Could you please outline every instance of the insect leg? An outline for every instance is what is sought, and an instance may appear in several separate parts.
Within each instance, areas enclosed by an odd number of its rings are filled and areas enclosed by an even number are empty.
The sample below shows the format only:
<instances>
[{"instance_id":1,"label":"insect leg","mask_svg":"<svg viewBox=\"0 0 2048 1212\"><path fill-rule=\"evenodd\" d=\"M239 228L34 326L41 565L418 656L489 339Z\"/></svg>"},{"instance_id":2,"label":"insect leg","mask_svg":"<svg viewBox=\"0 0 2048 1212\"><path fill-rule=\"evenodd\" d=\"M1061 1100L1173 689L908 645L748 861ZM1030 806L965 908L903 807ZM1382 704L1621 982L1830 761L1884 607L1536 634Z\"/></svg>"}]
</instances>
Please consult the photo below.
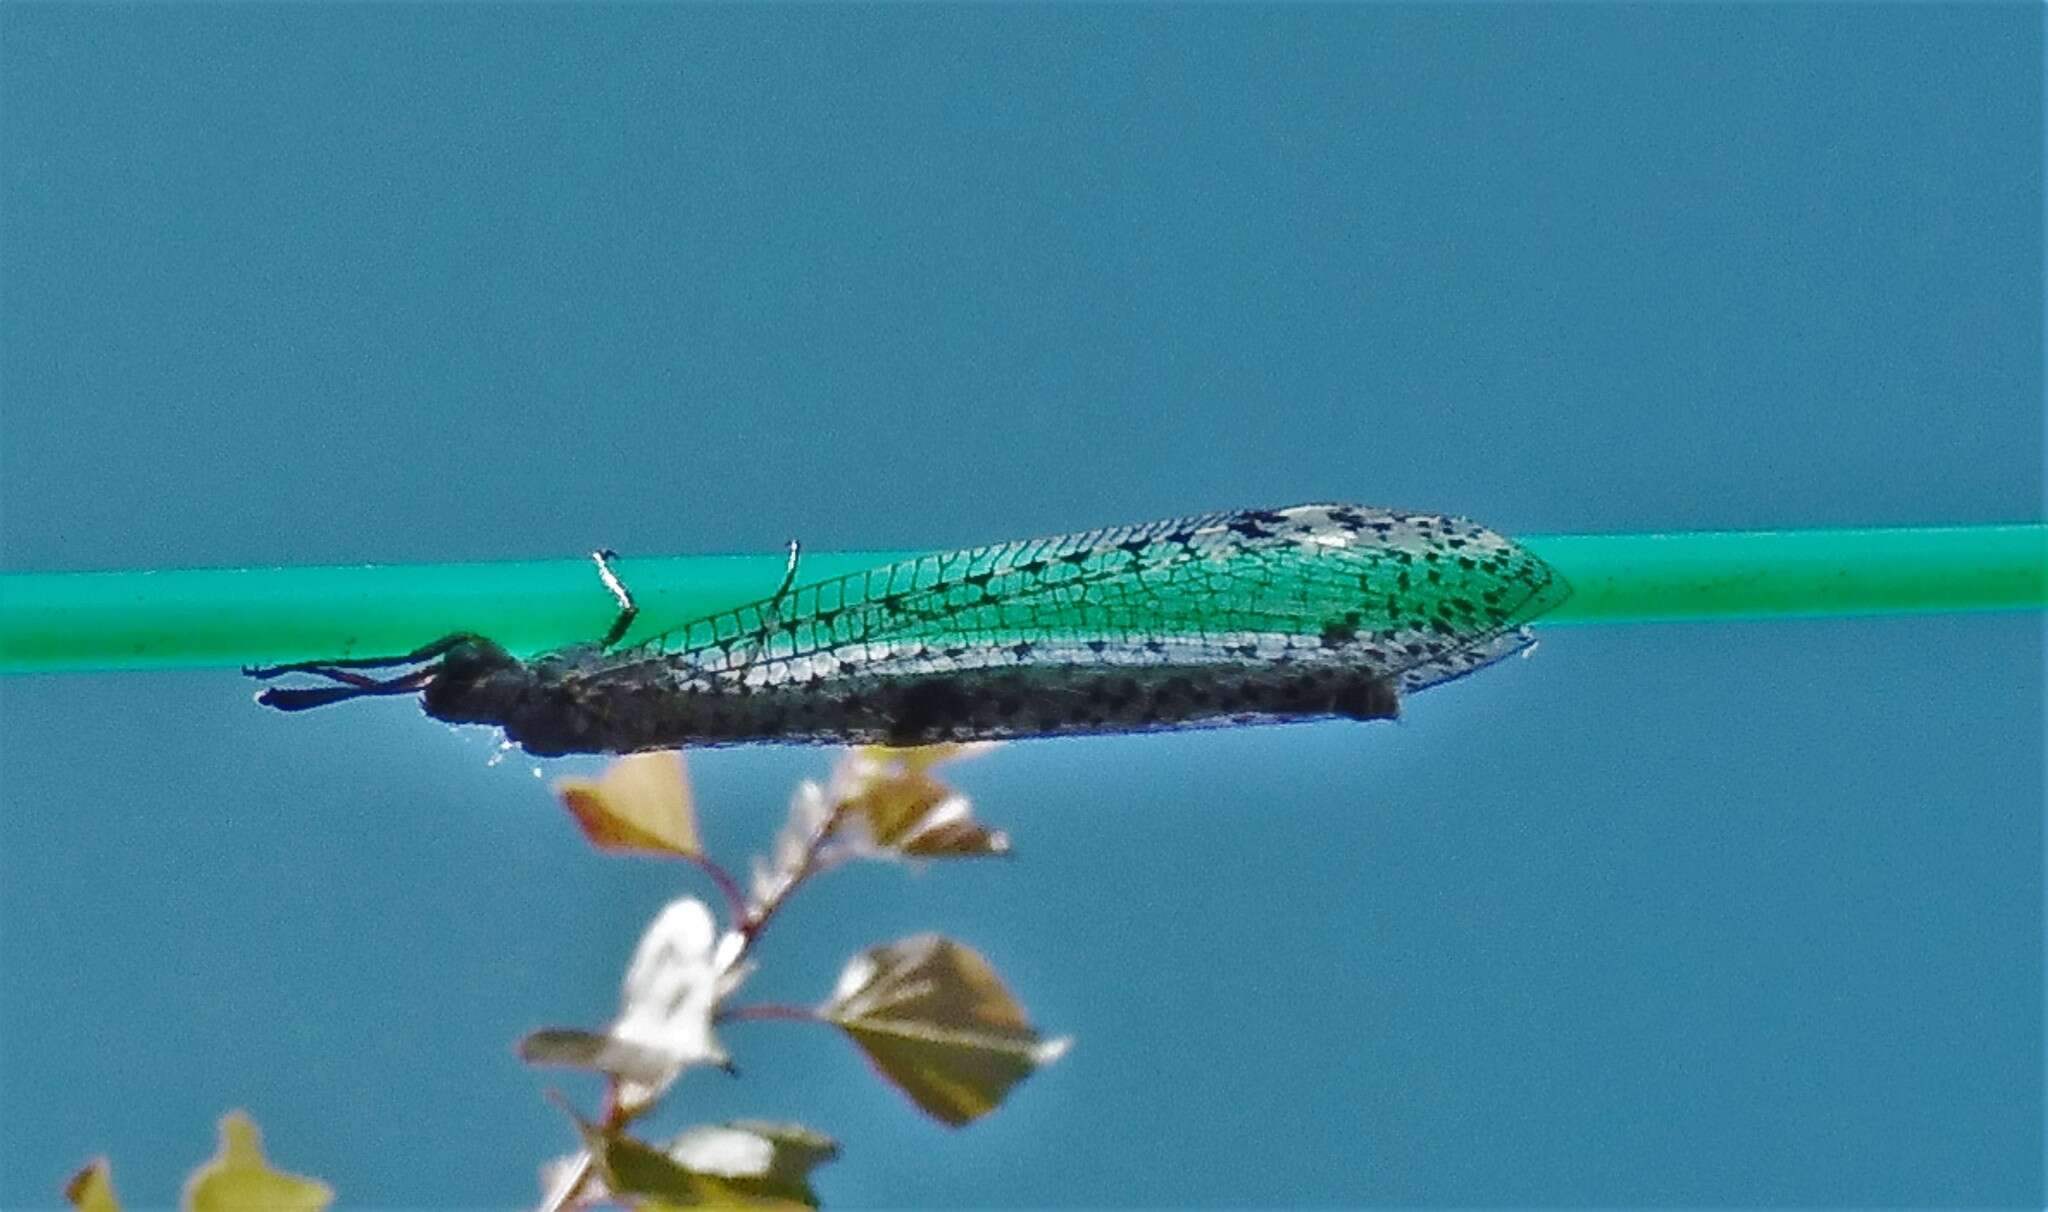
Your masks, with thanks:
<instances>
[{"instance_id":1,"label":"insect leg","mask_svg":"<svg viewBox=\"0 0 2048 1212\"><path fill-rule=\"evenodd\" d=\"M778 589L769 601L771 611L783 600L790 591L794 583L799 563L800 545L797 539L792 538L788 544L788 554L785 575Z\"/></svg>"},{"instance_id":2,"label":"insect leg","mask_svg":"<svg viewBox=\"0 0 2048 1212\"><path fill-rule=\"evenodd\" d=\"M792 538L788 545L788 554L785 574L777 590L760 609L761 628L748 647L744 661L739 665L734 675L742 678L764 651L771 638L783 628L779 608L793 587L799 563L800 543Z\"/></svg>"},{"instance_id":3,"label":"insect leg","mask_svg":"<svg viewBox=\"0 0 2048 1212\"><path fill-rule=\"evenodd\" d=\"M601 549L590 553L601 579L619 605L619 612L600 644L600 649L609 649L620 641L637 615L639 608L626 587L611 566L611 561L617 558L617 553L609 549Z\"/></svg>"}]
</instances>

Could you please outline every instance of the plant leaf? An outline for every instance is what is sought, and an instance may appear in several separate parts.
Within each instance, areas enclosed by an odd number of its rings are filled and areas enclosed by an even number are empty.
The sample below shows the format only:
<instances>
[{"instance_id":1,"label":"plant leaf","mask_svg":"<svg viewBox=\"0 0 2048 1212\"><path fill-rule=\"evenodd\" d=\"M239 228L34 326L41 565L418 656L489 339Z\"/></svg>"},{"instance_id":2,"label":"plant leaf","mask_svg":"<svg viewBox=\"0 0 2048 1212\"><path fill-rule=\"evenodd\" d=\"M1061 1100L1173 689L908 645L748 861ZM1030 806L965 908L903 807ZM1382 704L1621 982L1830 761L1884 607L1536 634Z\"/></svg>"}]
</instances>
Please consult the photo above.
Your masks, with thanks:
<instances>
[{"instance_id":1,"label":"plant leaf","mask_svg":"<svg viewBox=\"0 0 2048 1212\"><path fill-rule=\"evenodd\" d=\"M106 1158L97 1158L74 1174L65 1184L64 1197L80 1212L120 1212L120 1205L112 1183L110 1165Z\"/></svg>"},{"instance_id":2,"label":"plant leaf","mask_svg":"<svg viewBox=\"0 0 2048 1212\"><path fill-rule=\"evenodd\" d=\"M772 856L764 860L758 855L753 862L749 912L756 913L783 897L809 864L816 870L828 867L845 856L813 850L826 836L834 822L832 806L821 786L814 781L806 780L799 784L791 799L788 814L775 842Z\"/></svg>"},{"instance_id":3,"label":"plant leaf","mask_svg":"<svg viewBox=\"0 0 2048 1212\"><path fill-rule=\"evenodd\" d=\"M610 1034L567 1028L550 1028L533 1031L520 1040L517 1054L529 1064L579 1068L606 1074L644 1086L665 1087L683 1067L673 1050L621 1039Z\"/></svg>"},{"instance_id":4,"label":"plant leaf","mask_svg":"<svg viewBox=\"0 0 2048 1212\"><path fill-rule=\"evenodd\" d=\"M838 1155L835 1141L801 1126L741 1120L689 1129L664 1146L655 1147L616 1131L607 1131L577 1117L576 1122L597 1173L585 1189L585 1199L629 1199L643 1211L685 1207L815 1208L819 1202L809 1182L809 1172Z\"/></svg>"},{"instance_id":5,"label":"plant leaf","mask_svg":"<svg viewBox=\"0 0 2048 1212\"><path fill-rule=\"evenodd\" d=\"M332 1202L335 1194L325 1183L271 1169L262 1152L260 1130L246 1113L234 1110L219 1121L219 1148L214 1157L193 1172L185 1185L183 1205L189 1212L323 1212Z\"/></svg>"},{"instance_id":6,"label":"plant leaf","mask_svg":"<svg viewBox=\"0 0 2048 1212\"><path fill-rule=\"evenodd\" d=\"M662 1151L669 1159L690 1172L723 1182L733 1193L765 1206L815 1209L819 1201L809 1182L811 1170L838 1157L838 1145L830 1138L800 1125L737 1119L721 1125L703 1125L686 1130L666 1144Z\"/></svg>"},{"instance_id":7,"label":"plant leaf","mask_svg":"<svg viewBox=\"0 0 2048 1212\"><path fill-rule=\"evenodd\" d=\"M666 854L694 857L702 853L683 757L678 751L654 751L627 755L612 762L598 779L563 778L556 781L554 791L593 845L604 850Z\"/></svg>"},{"instance_id":8,"label":"plant leaf","mask_svg":"<svg viewBox=\"0 0 2048 1212\"><path fill-rule=\"evenodd\" d=\"M756 913L784 896L795 881L856 858L913 859L999 855L1010 851L1007 835L986 829L972 819L970 800L931 775L938 763L978 754L994 747L992 743L938 745L901 749L868 746L849 750L835 766L829 789L809 780L798 787L770 858L754 860L749 910Z\"/></svg>"},{"instance_id":9,"label":"plant leaf","mask_svg":"<svg viewBox=\"0 0 2048 1212\"><path fill-rule=\"evenodd\" d=\"M971 800L931 774L938 763L986 752L991 743L934 745L907 749L863 747L849 751L836 769L832 786L849 824L858 824L869 845L862 848L869 856L921 858L996 856L1010 851L1008 835L987 829L973 819Z\"/></svg>"},{"instance_id":10,"label":"plant leaf","mask_svg":"<svg viewBox=\"0 0 2048 1212\"><path fill-rule=\"evenodd\" d=\"M588 1169L592 1164L587 1153L580 1151L574 1154L549 1159L541 1164L537 1171L543 1201L537 1206L544 1212L561 1212L563 1208L601 1206L612 1201L601 1177ZM571 1185L576 1183L576 1196L573 1201L569 1198Z\"/></svg>"},{"instance_id":11,"label":"plant leaf","mask_svg":"<svg viewBox=\"0 0 2048 1212\"><path fill-rule=\"evenodd\" d=\"M1064 1053L1070 1040L1041 1038L983 956L964 945L935 934L923 934L867 950L848 963L831 998L819 1009L820 1016L842 1028L867 1054L878 1070L931 1116L952 1126L961 1126L994 1109L1017 1082Z\"/></svg>"},{"instance_id":12,"label":"plant leaf","mask_svg":"<svg viewBox=\"0 0 2048 1212\"><path fill-rule=\"evenodd\" d=\"M716 1008L746 977L749 967L737 961L745 942L737 933L719 933L709 908L687 896L668 904L644 933L624 980L620 1015L604 1034L566 1028L546 1029L529 1034L519 1044L520 1055L530 1063L566 1065L597 1070L621 1078L620 1103L631 1110L656 1099L686 1067L699 1064L728 1065L728 1056L711 1029Z\"/></svg>"}]
</instances>

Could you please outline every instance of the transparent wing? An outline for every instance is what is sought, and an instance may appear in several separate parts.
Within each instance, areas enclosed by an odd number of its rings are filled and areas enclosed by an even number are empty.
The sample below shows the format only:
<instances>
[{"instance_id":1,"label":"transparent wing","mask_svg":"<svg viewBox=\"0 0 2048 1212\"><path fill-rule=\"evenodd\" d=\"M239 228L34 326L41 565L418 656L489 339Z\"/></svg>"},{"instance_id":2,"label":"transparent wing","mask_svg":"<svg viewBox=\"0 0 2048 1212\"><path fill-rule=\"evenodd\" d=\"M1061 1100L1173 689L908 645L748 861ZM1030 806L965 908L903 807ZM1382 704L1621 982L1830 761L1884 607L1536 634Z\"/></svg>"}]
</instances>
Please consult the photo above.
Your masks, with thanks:
<instances>
[{"instance_id":1,"label":"transparent wing","mask_svg":"<svg viewBox=\"0 0 2048 1212\"><path fill-rule=\"evenodd\" d=\"M1463 519L1344 505L1307 505L1287 509L1215 513L926 556L818 583L685 625L646 642L645 655L674 654L714 681L764 685L842 676L934 673L1026 664L1252 665L1280 659L1374 668L1409 691L1456 677L1528 645L1520 625L1563 600L1569 590L1544 562L1504 537Z\"/></svg>"}]
</instances>

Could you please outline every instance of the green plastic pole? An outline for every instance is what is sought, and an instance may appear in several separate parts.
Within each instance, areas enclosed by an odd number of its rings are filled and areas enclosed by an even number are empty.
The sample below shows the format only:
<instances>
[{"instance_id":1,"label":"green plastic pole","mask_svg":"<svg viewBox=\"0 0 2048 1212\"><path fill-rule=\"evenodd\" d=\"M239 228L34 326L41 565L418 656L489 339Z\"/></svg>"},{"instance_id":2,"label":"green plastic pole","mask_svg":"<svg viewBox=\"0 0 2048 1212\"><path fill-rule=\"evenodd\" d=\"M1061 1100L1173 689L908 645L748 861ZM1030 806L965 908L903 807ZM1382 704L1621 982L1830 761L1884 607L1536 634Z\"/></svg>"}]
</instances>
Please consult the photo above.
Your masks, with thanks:
<instances>
[{"instance_id":1,"label":"green plastic pole","mask_svg":"<svg viewBox=\"0 0 2048 1212\"><path fill-rule=\"evenodd\" d=\"M234 666L347 656L399 654L446 633L473 630L524 654L603 635L616 609L587 559L513 563L0 574L0 673ZM1521 540L1571 581L1575 594L1543 625L2048 609L2048 524L1971 527L1533 536ZM784 556L624 558L617 566L643 608L634 636L770 595L783 578ZM911 552L805 554L801 580L809 581L873 567Z\"/></svg>"},{"instance_id":2,"label":"green plastic pole","mask_svg":"<svg viewBox=\"0 0 2048 1212\"><path fill-rule=\"evenodd\" d=\"M2048 607L2048 524L1994 526L1534 536L1521 540L1565 575L1575 590L1572 598L1544 621L1605 623L1942 613L1996 610L2038 611Z\"/></svg>"}]
</instances>

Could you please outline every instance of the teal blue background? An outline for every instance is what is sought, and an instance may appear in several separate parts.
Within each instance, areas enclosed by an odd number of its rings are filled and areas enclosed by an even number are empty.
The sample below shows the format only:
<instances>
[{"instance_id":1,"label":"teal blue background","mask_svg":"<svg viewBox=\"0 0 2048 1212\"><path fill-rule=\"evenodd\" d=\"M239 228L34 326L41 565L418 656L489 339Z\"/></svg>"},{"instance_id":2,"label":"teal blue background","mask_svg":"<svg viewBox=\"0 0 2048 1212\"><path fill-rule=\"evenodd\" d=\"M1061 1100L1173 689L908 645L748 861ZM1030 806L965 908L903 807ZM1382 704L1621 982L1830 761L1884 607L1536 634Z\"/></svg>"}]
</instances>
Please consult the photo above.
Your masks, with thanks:
<instances>
[{"instance_id":1,"label":"teal blue background","mask_svg":"<svg viewBox=\"0 0 2048 1212\"><path fill-rule=\"evenodd\" d=\"M9 570L737 551L946 547L1205 509L1331 498L1464 512L1512 533L2026 520L2042 517L2042 12L2037 6L891 7L5 5L0 10L0 528ZM801 1119L844 1142L817 1185L838 1206L1309 1204L2041 1205L2043 641L2038 616L1550 629L1537 656L1418 698L1403 723L1012 745L956 776L1019 845L1010 863L835 874L770 933L750 997L815 1001L854 949L932 927L985 951L1042 1025L1079 1042L988 1120L955 1133L923 1121L831 1031L774 1023L727 1030L742 1075L691 1074L657 1127L737 1115ZM226 671L0 681L0 1207L46 1206L71 1168L104 1151L132 1202L166 1203L229 1107L249 1108L281 1165L331 1180L349 1207L513 1206L536 1197L534 1166L573 1143L544 1087L590 1102L588 1080L523 1069L510 1046L538 1025L603 1023L639 928L691 875L587 852L526 762L391 702L281 718ZM767 748L693 758L709 840L736 863L768 842L795 781L825 774L829 753Z\"/></svg>"}]
</instances>

